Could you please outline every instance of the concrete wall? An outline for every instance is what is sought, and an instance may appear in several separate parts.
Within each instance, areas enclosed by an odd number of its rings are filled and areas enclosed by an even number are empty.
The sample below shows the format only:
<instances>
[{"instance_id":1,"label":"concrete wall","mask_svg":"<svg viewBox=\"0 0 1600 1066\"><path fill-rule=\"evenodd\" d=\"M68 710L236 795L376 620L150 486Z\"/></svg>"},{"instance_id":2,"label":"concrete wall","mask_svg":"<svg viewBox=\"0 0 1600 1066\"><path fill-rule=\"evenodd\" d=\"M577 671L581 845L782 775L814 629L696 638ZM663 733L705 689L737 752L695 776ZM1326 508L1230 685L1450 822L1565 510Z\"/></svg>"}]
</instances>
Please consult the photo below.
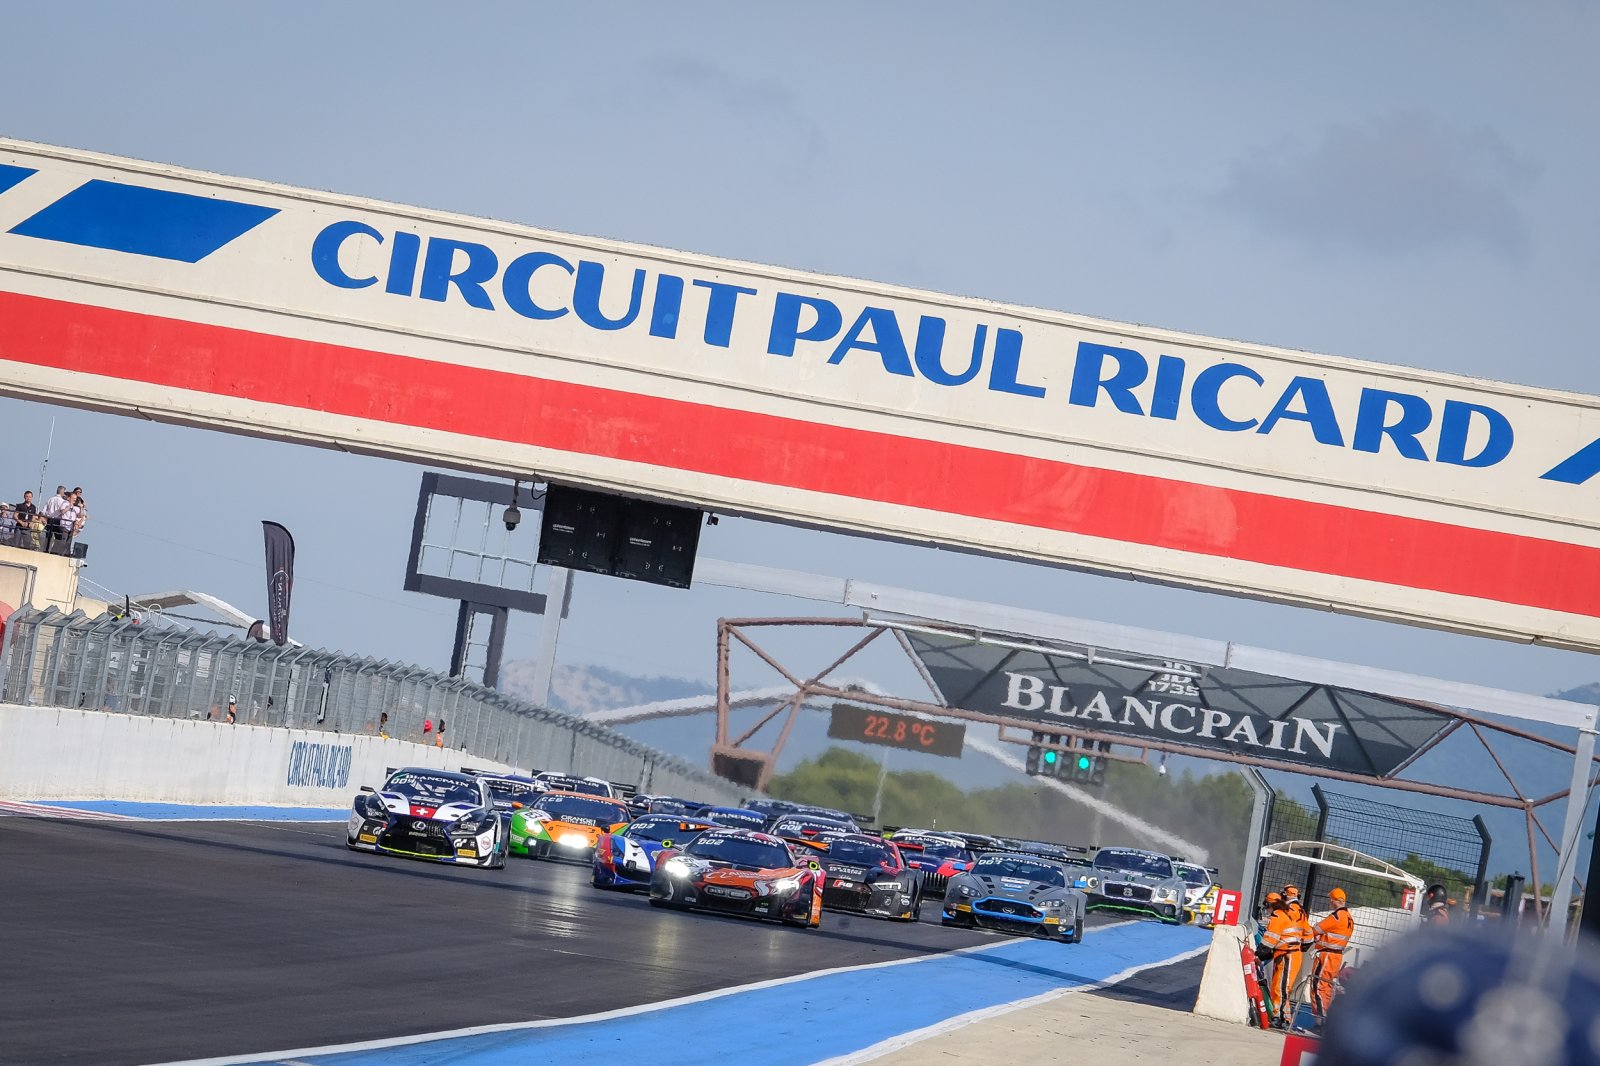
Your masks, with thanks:
<instances>
[{"instance_id":1,"label":"concrete wall","mask_svg":"<svg viewBox=\"0 0 1600 1066\"><path fill-rule=\"evenodd\" d=\"M371 736L227 724L215 721L155 718L88 710L0 705L0 798L16 800L103 799L216 804L254 804L337 807L347 805L362 784L380 785L389 766L415 765L455 769L463 764L500 769L507 767L462 752Z\"/></svg>"},{"instance_id":2,"label":"concrete wall","mask_svg":"<svg viewBox=\"0 0 1600 1066\"><path fill-rule=\"evenodd\" d=\"M104 602L78 598L78 571L83 563L68 557L0 544L0 600L14 608L29 604L40 609L53 606L67 614L79 608L92 618L106 611Z\"/></svg>"}]
</instances>

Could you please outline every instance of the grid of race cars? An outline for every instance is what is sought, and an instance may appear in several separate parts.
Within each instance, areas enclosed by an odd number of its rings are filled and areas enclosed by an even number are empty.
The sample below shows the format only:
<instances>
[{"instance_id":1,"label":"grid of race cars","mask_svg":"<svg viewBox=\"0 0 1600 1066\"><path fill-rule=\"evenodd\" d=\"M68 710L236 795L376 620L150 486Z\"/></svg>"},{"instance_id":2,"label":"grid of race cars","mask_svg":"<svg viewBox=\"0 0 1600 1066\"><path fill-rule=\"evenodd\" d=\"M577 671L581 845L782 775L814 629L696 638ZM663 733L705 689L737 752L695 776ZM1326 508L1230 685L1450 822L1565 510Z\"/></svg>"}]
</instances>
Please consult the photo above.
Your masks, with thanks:
<instances>
[{"instance_id":1,"label":"grid of race cars","mask_svg":"<svg viewBox=\"0 0 1600 1066\"><path fill-rule=\"evenodd\" d=\"M593 777L549 771L527 774L406 767L391 770L381 788L366 786L355 796L347 824L347 846L357 851L498 869L514 857L588 864L596 890L646 892L651 905L768 919L804 929L820 927L824 911L840 911L899 921L919 921L925 906L936 909L942 923L1074 943L1082 940L1085 914L1102 909L1174 923L1210 924L1216 898L1215 871L1174 857L1128 847L1084 847L928 828L870 827L870 819L843 811L760 797L738 808L637 792L628 786Z\"/></svg>"}]
</instances>

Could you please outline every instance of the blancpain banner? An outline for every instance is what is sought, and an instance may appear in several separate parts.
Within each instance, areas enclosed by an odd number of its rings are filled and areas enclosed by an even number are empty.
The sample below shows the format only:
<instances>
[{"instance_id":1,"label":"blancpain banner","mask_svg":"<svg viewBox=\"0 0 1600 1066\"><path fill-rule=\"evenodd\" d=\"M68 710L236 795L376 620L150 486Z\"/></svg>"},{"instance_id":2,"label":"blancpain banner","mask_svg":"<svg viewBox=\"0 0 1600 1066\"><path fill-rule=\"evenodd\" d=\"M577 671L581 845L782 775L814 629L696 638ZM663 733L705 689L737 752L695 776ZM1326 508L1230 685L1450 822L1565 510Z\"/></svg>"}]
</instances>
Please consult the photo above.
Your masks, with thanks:
<instances>
[{"instance_id":1,"label":"blancpain banner","mask_svg":"<svg viewBox=\"0 0 1600 1066\"><path fill-rule=\"evenodd\" d=\"M906 635L949 706L1036 725L1041 732L1077 730L1114 734L1380 778L1390 775L1451 723L1449 714L1423 704L1227 668L1171 662L1134 667L1135 657L1102 650L1096 661L974 641L970 636L917 633Z\"/></svg>"}]
</instances>

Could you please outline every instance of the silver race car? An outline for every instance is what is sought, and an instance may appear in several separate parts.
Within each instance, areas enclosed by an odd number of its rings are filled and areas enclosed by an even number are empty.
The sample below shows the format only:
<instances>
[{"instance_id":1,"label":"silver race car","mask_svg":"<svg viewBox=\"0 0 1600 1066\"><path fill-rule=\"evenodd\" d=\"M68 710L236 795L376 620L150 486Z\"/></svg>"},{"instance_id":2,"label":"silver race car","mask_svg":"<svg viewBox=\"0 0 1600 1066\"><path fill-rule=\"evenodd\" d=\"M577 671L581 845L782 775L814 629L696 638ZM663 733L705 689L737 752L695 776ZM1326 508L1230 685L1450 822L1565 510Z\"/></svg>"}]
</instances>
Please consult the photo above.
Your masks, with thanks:
<instances>
[{"instance_id":1,"label":"silver race car","mask_svg":"<svg viewBox=\"0 0 1600 1066\"><path fill-rule=\"evenodd\" d=\"M941 924L949 926L978 926L1007 933L1042 936L1068 943L1081 943L1087 903L1087 895L1073 884L1075 870L1058 862L1022 853L997 852L978 855L970 870L952 875L946 888Z\"/></svg>"},{"instance_id":2,"label":"silver race car","mask_svg":"<svg viewBox=\"0 0 1600 1066\"><path fill-rule=\"evenodd\" d=\"M1179 924L1184 920L1187 886L1169 857L1140 849L1126 848L1102 848L1097 852L1090 868L1077 870L1076 884L1088 894L1088 910L1115 910L1155 917L1169 924Z\"/></svg>"}]
</instances>

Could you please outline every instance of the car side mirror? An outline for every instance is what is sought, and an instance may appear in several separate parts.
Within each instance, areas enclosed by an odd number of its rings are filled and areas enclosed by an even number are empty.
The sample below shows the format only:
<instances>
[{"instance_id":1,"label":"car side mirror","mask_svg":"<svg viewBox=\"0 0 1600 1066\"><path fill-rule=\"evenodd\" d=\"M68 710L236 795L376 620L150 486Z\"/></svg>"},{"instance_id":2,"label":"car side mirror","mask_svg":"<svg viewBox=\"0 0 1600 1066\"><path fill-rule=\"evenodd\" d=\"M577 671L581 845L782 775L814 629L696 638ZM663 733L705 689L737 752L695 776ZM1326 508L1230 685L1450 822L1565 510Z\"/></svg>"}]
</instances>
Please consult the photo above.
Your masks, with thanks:
<instances>
[{"instance_id":1,"label":"car side mirror","mask_svg":"<svg viewBox=\"0 0 1600 1066\"><path fill-rule=\"evenodd\" d=\"M517 810L523 809L524 804L519 801L513 801L511 805L512 809Z\"/></svg>"},{"instance_id":2,"label":"car side mirror","mask_svg":"<svg viewBox=\"0 0 1600 1066\"><path fill-rule=\"evenodd\" d=\"M369 785L362 785L359 789L360 792L367 793L374 793L375 791L374 787Z\"/></svg>"}]
</instances>

